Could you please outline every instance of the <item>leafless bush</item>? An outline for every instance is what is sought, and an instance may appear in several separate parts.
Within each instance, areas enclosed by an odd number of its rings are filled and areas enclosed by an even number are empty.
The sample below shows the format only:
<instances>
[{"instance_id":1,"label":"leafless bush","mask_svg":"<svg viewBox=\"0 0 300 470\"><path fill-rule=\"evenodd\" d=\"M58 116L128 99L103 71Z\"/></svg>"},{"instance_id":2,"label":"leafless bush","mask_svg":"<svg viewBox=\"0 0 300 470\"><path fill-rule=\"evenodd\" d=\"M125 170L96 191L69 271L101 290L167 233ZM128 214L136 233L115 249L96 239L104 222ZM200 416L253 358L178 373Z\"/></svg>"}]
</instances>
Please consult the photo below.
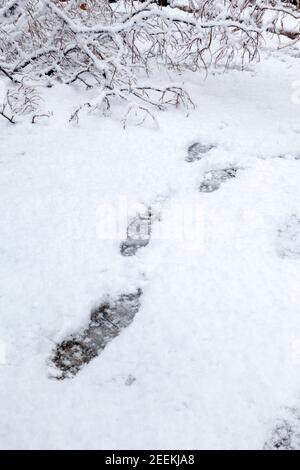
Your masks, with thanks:
<instances>
[{"instance_id":1,"label":"leafless bush","mask_svg":"<svg viewBox=\"0 0 300 470\"><path fill-rule=\"evenodd\" d=\"M242 63L259 58L259 47L263 36L267 31L280 35L284 33L284 19L288 16L295 19L299 27L299 14L297 7L288 2L273 0L266 1L242 0L188 0L179 4L172 0L170 7L161 7L157 0L121 0L111 3L107 0L0 0L0 71L11 83L17 94L26 87L32 90L35 84L53 86L57 81L64 84L80 84L87 89L98 89L98 97L88 104L92 108L109 109L114 101L126 102L130 109L163 109L168 105L188 105L191 101L182 88L172 85L156 86L148 79L151 71L158 68L176 72L188 69L194 71L215 66L229 67L232 62L238 59ZM24 100L16 113L30 107L30 101ZM299 35L297 28L286 35L296 39ZM34 97L31 104L37 104Z\"/></svg>"}]
</instances>

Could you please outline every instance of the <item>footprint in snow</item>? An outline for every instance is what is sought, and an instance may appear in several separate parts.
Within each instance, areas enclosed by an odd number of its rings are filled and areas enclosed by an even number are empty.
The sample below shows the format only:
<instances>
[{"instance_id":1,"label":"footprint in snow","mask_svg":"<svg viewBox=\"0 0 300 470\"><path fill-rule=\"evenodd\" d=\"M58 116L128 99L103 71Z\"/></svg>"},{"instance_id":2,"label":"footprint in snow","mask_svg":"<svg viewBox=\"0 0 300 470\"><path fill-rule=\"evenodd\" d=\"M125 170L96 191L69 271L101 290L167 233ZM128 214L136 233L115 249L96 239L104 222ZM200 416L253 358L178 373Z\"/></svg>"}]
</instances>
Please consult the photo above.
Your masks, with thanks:
<instances>
[{"instance_id":1,"label":"footprint in snow","mask_svg":"<svg viewBox=\"0 0 300 470\"><path fill-rule=\"evenodd\" d=\"M288 418L283 420L276 425L272 433L270 438L264 445L264 450L300 450L300 410L296 408L287 409L289 416Z\"/></svg>"},{"instance_id":2,"label":"footprint in snow","mask_svg":"<svg viewBox=\"0 0 300 470\"><path fill-rule=\"evenodd\" d=\"M205 144L197 142L188 147L188 154L185 160L188 162L193 162L199 160L201 160L205 155L206 154L216 146L212 144Z\"/></svg>"},{"instance_id":3,"label":"footprint in snow","mask_svg":"<svg viewBox=\"0 0 300 470\"><path fill-rule=\"evenodd\" d=\"M145 213L141 214L137 214L129 224L127 228L127 236L126 240L122 242L120 247L120 251L123 256L132 256L136 254L139 249L148 245L150 241L151 237L151 231L152 225L155 220L160 220L158 213L150 206Z\"/></svg>"},{"instance_id":4,"label":"footprint in snow","mask_svg":"<svg viewBox=\"0 0 300 470\"><path fill-rule=\"evenodd\" d=\"M226 168L228 169L215 170L211 170L205 173L204 179L200 185L199 190L201 192L209 193L218 190L222 184L228 180L236 177L238 169L236 168Z\"/></svg>"},{"instance_id":5,"label":"footprint in snow","mask_svg":"<svg viewBox=\"0 0 300 470\"><path fill-rule=\"evenodd\" d=\"M276 426L269 441L266 442L264 446L264 450L294 450L293 442L295 433L293 427L287 422L285 421L280 424Z\"/></svg>"},{"instance_id":6,"label":"footprint in snow","mask_svg":"<svg viewBox=\"0 0 300 470\"><path fill-rule=\"evenodd\" d=\"M55 372L51 377L61 380L74 377L78 372L94 358L98 356L108 343L115 337L125 328L130 325L140 308L140 298L142 294L142 289L137 289L136 291L123 294L115 299L109 299L103 302L91 312L90 320L86 328L71 335L57 345L50 360Z\"/></svg>"},{"instance_id":7,"label":"footprint in snow","mask_svg":"<svg viewBox=\"0 0 300 470\"><path fill-rule=\"evenodd\" d=\"M277 242L279 255L283 257L295 258L300 256L300 219L297 215L293 214L289 218L278 230L278 238Z\"/></svg>"}]
</instances>

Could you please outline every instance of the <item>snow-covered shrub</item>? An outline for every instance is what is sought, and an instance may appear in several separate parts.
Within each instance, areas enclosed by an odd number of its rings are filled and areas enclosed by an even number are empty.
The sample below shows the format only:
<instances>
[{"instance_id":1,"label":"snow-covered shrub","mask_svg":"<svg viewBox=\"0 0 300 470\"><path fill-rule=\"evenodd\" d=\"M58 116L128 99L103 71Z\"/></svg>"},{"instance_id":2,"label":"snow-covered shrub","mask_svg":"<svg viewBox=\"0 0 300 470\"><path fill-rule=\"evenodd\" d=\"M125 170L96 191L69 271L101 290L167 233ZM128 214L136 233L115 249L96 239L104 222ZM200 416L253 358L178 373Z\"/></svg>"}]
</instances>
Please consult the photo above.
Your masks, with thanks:
<instances>
[{"instance_id":1,"label":"snow-covered shrub","mask_svg":"<svg viewBox=\"0 0 300 470\"><path fill-rule=\"evenodd\" d=\"M155 81L149 79L150 72L158 68L176 72L187 69L195 71L213 66L229 67L233 61L239 60L241 64L258 58L259 48L264 32L282 33L282 20L287 14L295 16L296 7L284 1L224 0L170 0L170 6L162 7L159 0L121 0L113 2L104 0L0 0L0 71L13 85L32 88L37 85L53 86L57 82L65 84L80 84L88 89L95 88L98 92L97 97L87 104L91 108L109 109L114 100L128 103L128 111L140 109L147 113L154 107L163 109L168 105L188 104L190 98L181 87L173 84L154 85ZM267 13L271 14L267 25L263 22Z\"/></svg>"}]
</instances>

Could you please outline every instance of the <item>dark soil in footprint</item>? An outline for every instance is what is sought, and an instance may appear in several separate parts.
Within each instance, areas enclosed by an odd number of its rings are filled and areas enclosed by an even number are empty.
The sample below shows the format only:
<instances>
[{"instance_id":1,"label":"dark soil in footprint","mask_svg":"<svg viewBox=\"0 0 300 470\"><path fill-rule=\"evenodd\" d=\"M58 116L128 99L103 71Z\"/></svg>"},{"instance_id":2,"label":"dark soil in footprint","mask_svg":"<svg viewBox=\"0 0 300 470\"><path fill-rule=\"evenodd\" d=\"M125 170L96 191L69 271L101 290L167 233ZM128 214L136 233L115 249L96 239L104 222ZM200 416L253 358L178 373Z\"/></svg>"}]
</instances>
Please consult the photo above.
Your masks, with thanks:
<instances>
[{"instance_id":1,"label":"dark soil in footprint","mask_svg":"<svg viewBox=\"0 0 300 470\"><path fill-rule=\"evenodd\" d=\"M199 191L202 192L209 193L218 190L222 184L228 180L236 177L238 169L234 168L226 168L228 169L214 170L210 170L204 175L204 179L199 187Z\"/></svg>"},{"instance_id":2,"label":"dark soil in footprint","mask_svg":"<svg viewBox=\"0 0 300 470\"><path fill-rule=\"evenodd\" d=\"M120 295L117 299L110 299L102 303L91 312L90 321L87 327L65 339L62 343L58 344L51 359L57 370L55 378L60 379L70 378L74 376L87 364L94 358L98 356L108 343L115 337L125 328L130 325L134 318L140 307L140 298L142 294L142 290L138 288L135 292Z\"/></svg>"},{"instance_id":3,"label":"dark soil in footprint","mask_svg":"<svg viewBox=\"0 0 300 470\"><path fill-rule=\"evenodd\" d=\"M205 155L206 154L216 146L212 144L205 144L197 142L188 147L188 154L185 160L188 162L193 162L199 160L201 160Z\"/></svg>"},{"instance_id":4,"label":"dark soil in footprint","mask_svg":"<svg viewBox=\"0 0 300 470\"><path fill-rule=\"evenodd\" d=\"M128 226L127 231L127 239L121 243L120 251L123 256L131 256L135 255L140 248L148 245L150 241L151 235L151 227L152 219L151 210L149 210L147 214L143 215L137 215L133 220Z\"/></svg>"}]
</instances>

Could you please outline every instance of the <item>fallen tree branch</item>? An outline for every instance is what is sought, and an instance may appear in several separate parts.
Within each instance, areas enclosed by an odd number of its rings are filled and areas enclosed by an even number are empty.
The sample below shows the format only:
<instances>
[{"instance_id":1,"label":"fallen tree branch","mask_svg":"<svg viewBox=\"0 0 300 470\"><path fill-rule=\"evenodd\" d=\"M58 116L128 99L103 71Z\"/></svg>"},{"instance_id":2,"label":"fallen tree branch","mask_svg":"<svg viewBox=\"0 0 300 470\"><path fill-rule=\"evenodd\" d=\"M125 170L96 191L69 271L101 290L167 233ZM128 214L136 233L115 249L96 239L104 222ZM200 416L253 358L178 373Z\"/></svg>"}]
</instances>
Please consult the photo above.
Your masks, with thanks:
<instances>
[{"instance_id":1,"label":"fallen tree branch","mask_svg":"<svg viewBox=\"0 0 300 470\"><path fill-rule=\"evenodd\" d=\"M256 1L240 0L223 0L219 2L212 0L194 0L181 7L174 0L169 8L159 7L159 0L135 1L120 0L110 5L108 0L88 0L83 8L74 0L24 0L20 2L0 0L0 4L5 4L0 13L5 19L0 29L0 71L13 82L51 86L57 82L65 84L81 84L87 89L95 88L99 90L99 100L107 111L112 99L130 102L133 106L140 106L164 109L167 104L185 105L192 104L182 90L176 95L165 86L159 88L142 84L152 71L163 68L173 72L204 70L206 74L210 66L221 66L227 69L231 64L243 66L244 62L258 59L260 45L265 33L284 35L291 40L297 39L297 29L285 27L284 20L287 16L297 22L299 18L299 11L285 2L277 0ZM268 24L263 21L267 14L273 15Z\"/></svg>"}]
</instances>

